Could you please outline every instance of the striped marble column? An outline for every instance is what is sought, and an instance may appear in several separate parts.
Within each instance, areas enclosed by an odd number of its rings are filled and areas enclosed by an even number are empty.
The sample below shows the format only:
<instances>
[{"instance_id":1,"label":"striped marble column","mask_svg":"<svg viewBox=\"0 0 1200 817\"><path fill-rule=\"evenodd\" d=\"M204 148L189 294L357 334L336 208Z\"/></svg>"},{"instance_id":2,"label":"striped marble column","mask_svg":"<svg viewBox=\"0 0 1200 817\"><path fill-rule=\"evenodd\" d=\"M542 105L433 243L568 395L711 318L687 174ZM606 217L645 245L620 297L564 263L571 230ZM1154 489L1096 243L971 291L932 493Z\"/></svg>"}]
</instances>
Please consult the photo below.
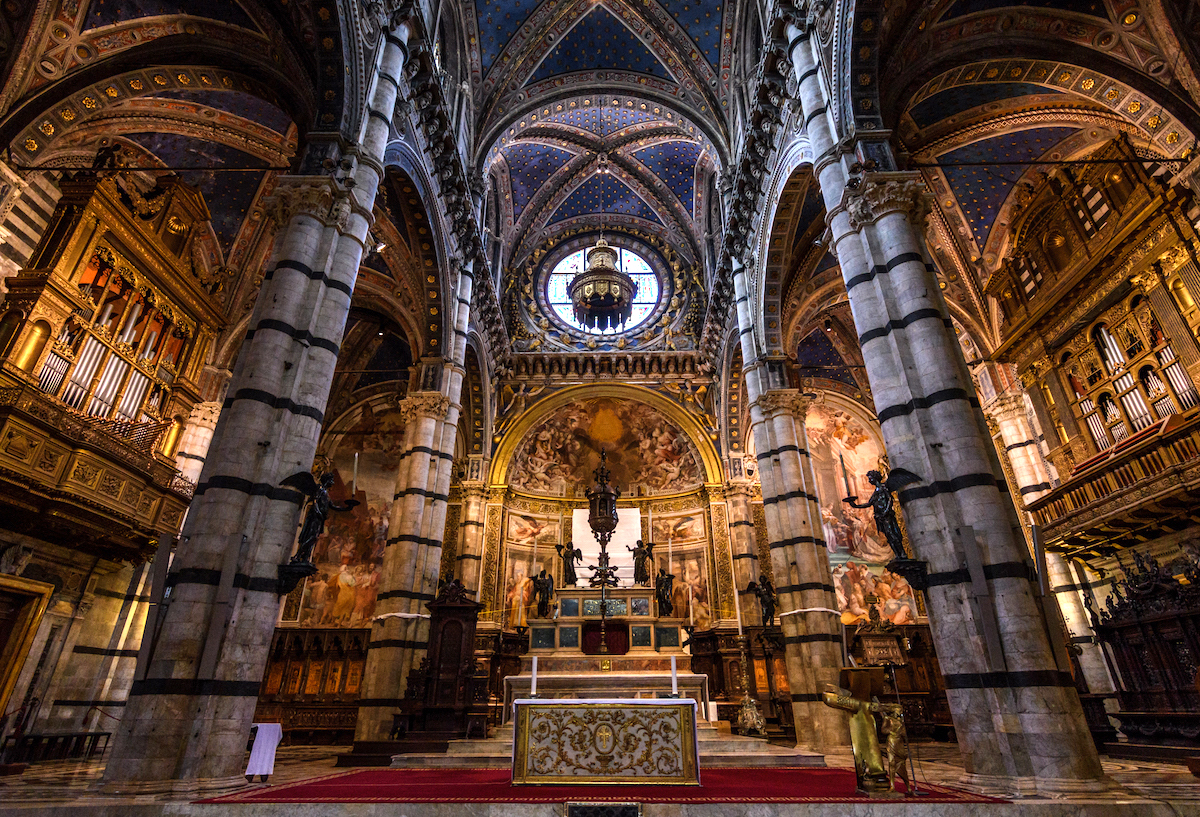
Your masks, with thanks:
<instances>
[{"instance_id":1,"label":"striped marble column","mask_svg":"<svg viewBox=\"0 0 1200 817\"><path fill-rule=\"evenodd\" d=\"M184 477L193 482L198 482L221 410L221 404L217 402L203 402L193 407L181 437L176 453L176 466Z\"/></svg>"},{"instance_id":2,"label":"striped marble column","mask_svg":"<svg viewBox=\"0 0 1200 817\"><path fill-rule=\"evenodd\" d=\"M818 546L824 551L824 541L815 534L802 503L794 501L811 495L811 480L803 481L796 460L790 459L786 473L780 458L800 451L795 434L796 426L782 417L795 407L778 392L772 392L768 368L754 341L754 323L746 271L735 259L734 268L735 305L738 318L751 427L762 490L764 511L780 613L805 608L805 592L814 583L827 585L832 593L827 560L823 575L802 572L811 567L812 559L800 555L798 549ZM780 618L785 644L785 658L798 745L815 749L848 744L849 736L844 716L820 702L825 683L837 682L837 672L829 681L826 648L832 646L835 618L827 614L798 614ZM832 596L829 602L816 605L836 609ZM790 432L790 436L779 437L780 431ZM840 656L834 663L840 668Z\"/></svg>"},{"instance_id":3,"label":"striped marble column","mask_svg":"<svg viewBox=\"0 0 1200 817\"><path fill-rule=\"evenodd\" d=\"M899 493L916 558L927 561L931 576L927 595L932 629L967 775L981 781L991 778L1009 788L1053 790L1100 787L1102 772L1071 677L1057 666L1027 568L1028 551L1019 539L1019 524L932 267L915 224L923 222L929 200L920 173L858 173L863 158L839 146L817 59L817 45L807 32L789 24L788 39L815 166L891 465L917 474L921 482ZM855 146L886 159L887 143ZM965 566L979 565L975 581Z\"/></svg>"},{"instance_id":4,"label":"striped marble column","mask_svg":"<svg viewBox=\"0 0 1200 817\"><path fill-rule=\"evenodd\" d=\"M473 595L478 592L482 579L481 575L483 551L484 511L487 485L482 482L467 482L462 485L463 508L460 522L461 536L460 551L457 558L457 576Z\"/></svg>"},{"instance_id":5,"label":"striped marble column","mask_svg":"<svg viewBox=\"0 0 1200 817\"><path fill-rule=\"evenodd\" d=\"M741 480L726 483L724 490L727 499L729 531L735 588L740 595L744 622L761 622L761 612L755 596L745 592L749 583L758 580L759 574L758 555L750 503L752 488L749 482Z\"/></svg>"},{"instance_id":6,"label":"striped marble column","mask_svg":"<svg viewBox=\"0 0 1200 817\"><path fill-rule=\"evenodd\" d=\"M168 581L170 595L160 608L158 633L132 688L105 773L104 784L107 791L134 791L140 788L195 788L207 779L238 779L279 606L276 568L292 554L302 496L278 485L288 476L311 468L382 168L389 117L381 121L373 112L394 110L407 30L402 26L381 46L370 104L356 151L351 151L353 187L328 176L280 178L268 208L280 229L201 475Z\"/></svg>"},{"instance_id":7,"label":"striped marble column","mask_svg":"<svg viewBox=\"0 0 1200 817\"><path fill-rule=\"evenodd\" d=\"M1025 407L1024 397L1018 393L1006 393L988 405L988 411L1000 429L1001 437L1023 504L1031 503L1051 491L1050 474ZM1113 684L1084 606L1080 588L1076 586L1069 564L1060 554L1048 550L1045 554L1049 589L1056 601L1066 628L1069 643L1080 650L1078 659L1090 692L1112 692ZM1051 621L1049 626L1058 626L1057 622Z\"/></svg>"},{"instance_id":8,"label":"striped marble column","mask_svg":"<svg viewBox=\"0 0 1200 817\"><path fill-rule=\"evenodd\" d=\"M428 643L428 619L425 604L434 598L439 572L450 484L453 474L453 454L461 409L460 402L473 279L469 264L459 268L455 292L456 305L452 358L424 365L439 367L440 391L417 392L401 401L407 435L393 505L390 531L396 531L387 544L360 701L356 735L358 741L386 740L406 688L408 673L420 662Z\"/></svg>"}]
</instances>

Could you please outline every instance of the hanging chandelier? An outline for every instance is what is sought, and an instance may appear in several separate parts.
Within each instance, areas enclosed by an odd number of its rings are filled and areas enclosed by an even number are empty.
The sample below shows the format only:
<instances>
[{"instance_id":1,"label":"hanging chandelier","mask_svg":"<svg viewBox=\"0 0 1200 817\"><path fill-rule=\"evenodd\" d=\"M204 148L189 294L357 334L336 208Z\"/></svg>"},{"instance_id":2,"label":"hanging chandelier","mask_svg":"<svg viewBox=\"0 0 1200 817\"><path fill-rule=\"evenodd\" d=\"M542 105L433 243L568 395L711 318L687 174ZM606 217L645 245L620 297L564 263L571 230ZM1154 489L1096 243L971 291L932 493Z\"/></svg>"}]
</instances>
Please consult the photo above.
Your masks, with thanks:
<instances>
[{"instance_id":1,"label":"hanging chandelier","mask_svg":"<svg viewBox=\"0 0 1200 817\"><path fill-rule=\"evenodd\" d=\"M624 325L631 316L638 287L617 265L618 252L609 246L601 235L595 247L588 252L586 269L575 276L570 283L569 290L574 315L579 322L594 331L614 330Z\"/></svg>"}]
</instances>

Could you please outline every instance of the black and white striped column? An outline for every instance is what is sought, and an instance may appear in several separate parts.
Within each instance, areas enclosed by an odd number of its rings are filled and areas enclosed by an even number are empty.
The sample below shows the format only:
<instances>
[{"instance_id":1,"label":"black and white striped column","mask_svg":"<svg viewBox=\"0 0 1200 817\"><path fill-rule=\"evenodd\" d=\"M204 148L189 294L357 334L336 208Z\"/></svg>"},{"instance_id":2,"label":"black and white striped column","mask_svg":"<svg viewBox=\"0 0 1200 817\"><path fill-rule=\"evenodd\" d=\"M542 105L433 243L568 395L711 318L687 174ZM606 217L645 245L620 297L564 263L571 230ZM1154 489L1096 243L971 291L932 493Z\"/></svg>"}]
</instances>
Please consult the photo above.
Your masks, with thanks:
<instances>
[{"instance_id":1,"label":"black and white striped column","mask_svg":"<svg viewBox=\"0 0 1200 817\"><path fill-rule=\"evenodd\" d=\"M858 158L838 146L813 38L792 24L787 33L815 166L891 465L917 473L921 482L899 493L916 558L928 561L930 622L968 776L1022 789L1061 790L1101 786L1102 771L1070 675L1057 666L1030 580L1028 557L1012 503L934 273L918 230L929 203L920 174L871 172L847 184ZM969 567L974 563L982 574L973 582Z\"/></svg>"},{"instance_id":2,"label":"black and white striped column","mask_svg":"<svg viewBox=\"0 0 1200 817\"><path fill-rule=\"evenodd\" d=\"M244 753L279 607L276 569L292 555L302 497L295 490L278 487L290 474L311 469L381 172L389 124L375 112L393 111L405 50L406 27L385 36L357 149L352 188L329 176L281 178L269 207L280 230L207 455L167 584L171 592L163 604L147 661L140 665L104 776L109 792L168 787L193 789L207 779L236 780L243 770Z\"/></svg>"},{"instance_id":3,"label":"black and white striped column","mask_svg":"<svg viewBox=\"0 0 1200 817\"><path fill-rule=\"evenodd\" d=\"M739 322L748 405L762 492L772 565L781 614L811 607L837 609L824 542L814 527L819 525L811 467L806 472L800 460L802 431L807 403L795 390L772 390L766 365L754 342L754 324L746 272L740 263L734 262L735 303ZM849 732L843 712L824 706L820 698L826 684L837 684L841 663L837 617L825 612L787 614L780 619L785 645L785 657L798 746L815 749L849 744Z\"/></svg>"},{"instance_id":4,"label":"black and white striped column","mask_svg":"<svg viewBox=\"0 0 1200 817\"><path fill-rule=\"evenodd\" d=\"M473 279L470 264L460 266L455 292L456 304L452 358L441 362L441 391L418 392L401 401L407 434L393 506L390 531L396 531L387 544L360 701L356 737L358 741L386 740L392 726L392 717L400 706L410 670L419 663L428 645L428 613L425 604L434 598L438 579L459 416Z\"/></svg>"}]
</instances>

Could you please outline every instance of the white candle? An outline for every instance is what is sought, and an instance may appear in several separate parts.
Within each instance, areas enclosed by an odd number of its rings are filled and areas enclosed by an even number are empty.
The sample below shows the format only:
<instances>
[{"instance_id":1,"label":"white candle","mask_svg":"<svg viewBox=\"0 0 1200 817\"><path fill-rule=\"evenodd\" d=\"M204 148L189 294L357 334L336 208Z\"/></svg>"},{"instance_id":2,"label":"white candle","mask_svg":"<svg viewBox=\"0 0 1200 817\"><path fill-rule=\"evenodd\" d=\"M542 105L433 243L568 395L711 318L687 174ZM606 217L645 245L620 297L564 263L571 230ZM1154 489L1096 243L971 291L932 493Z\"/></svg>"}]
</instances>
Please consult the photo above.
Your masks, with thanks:
<instances>
[{"instance_id":1,"label":"white candle","mask_svg":"<svg viewBox=\"0 0 1200 817\"><path fill-rule=\"evenodd\" d=\"M672 531L668 525L668 555L667 572L673 574L672 553Z\"/></svg>"},{"instance_id":2,"label":"white candle","mask_svg":"<svg viewBox=\"0 0 1200 817\"><path fill-rule=\"evenodd\" d=\"M353 485L352 492L355 497L357 494L357 482L359 458L359 454L357 451L354 456L353 475Z\"/></svg>"},{"instance_id":3,"label":"white candle","mask_svg":"<svg viewBox=\"0 0 1200 817\"><path fill-rule=\"evenodd\" d=\"M653 542L654 540L652 509L652 505L647 502L647 509L648 523L647 527L648 531L647 537L647 541Z\"/></svg>"},{"instance_id":4,"label":"white candle","mask_svg":"<svg viewBox=\"0 0 1200 817\"><path fill-rule=\"evenodd\" d=\"M736 620L737 622L738 635L742 637L743 631L742 618L740 608L740 598L736 584L733 589L734 595Z\"/></svg>"},{"instance_id":5,"label":"white candle","mask_svg":"<svg viewBox=\"0 0 1200 817\"><path fill-rule=\"evenodd\" d=\"M672 695L678 695L677 672L677 661L676 656L672 655L671 658L671 671L672 691Z\"/></svg>"},{"instance_id":6,"label":"white candle","mask_svg":"<svg viewBox=\"0 0 1200 817\"><path fill-rule=\"evenodd\" d=\"M538 656L534 655L532 659L531 692L530 693L532 697L537 694L537 674Z\"/></svg>"},{"instance_id":7,"label":"white candle","mask_svg":"<svg viewBox=\"0 0 1200 817\"><path fill-rule=\"evenodd\" d=\"M694 629L694 598L690 584L688 586L688 596L689 618L689 623Z\"/></svg>"}]
</instances>

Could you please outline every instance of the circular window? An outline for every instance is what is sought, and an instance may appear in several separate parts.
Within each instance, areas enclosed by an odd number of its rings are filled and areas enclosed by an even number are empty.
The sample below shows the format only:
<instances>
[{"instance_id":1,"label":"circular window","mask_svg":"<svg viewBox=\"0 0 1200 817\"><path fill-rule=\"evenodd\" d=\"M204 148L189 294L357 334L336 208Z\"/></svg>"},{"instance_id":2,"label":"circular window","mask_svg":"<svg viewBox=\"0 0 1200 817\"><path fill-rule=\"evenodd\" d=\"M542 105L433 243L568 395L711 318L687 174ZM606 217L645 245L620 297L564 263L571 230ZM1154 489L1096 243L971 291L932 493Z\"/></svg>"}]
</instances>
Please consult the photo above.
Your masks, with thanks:
<instances>
[{"instance_id":1,"label":"circular window","mask_svg":"<svg viewBox=\"0 0 1200 817\"><path fill-rule=\"evenodd\" d=\"M647 320L657 304L660 296L660 280L643 257L629 250L620 247L618 261L621 269L638 285L629 321L621 328L602 331L590 329L575 319L568 289L572 279L585 268L587 249L582 249L568 255L556 264L546 281L546 294L547 302L557 318L571 327L587 334L612 336L635 329Z\"/></svg>"}]
</instances>

